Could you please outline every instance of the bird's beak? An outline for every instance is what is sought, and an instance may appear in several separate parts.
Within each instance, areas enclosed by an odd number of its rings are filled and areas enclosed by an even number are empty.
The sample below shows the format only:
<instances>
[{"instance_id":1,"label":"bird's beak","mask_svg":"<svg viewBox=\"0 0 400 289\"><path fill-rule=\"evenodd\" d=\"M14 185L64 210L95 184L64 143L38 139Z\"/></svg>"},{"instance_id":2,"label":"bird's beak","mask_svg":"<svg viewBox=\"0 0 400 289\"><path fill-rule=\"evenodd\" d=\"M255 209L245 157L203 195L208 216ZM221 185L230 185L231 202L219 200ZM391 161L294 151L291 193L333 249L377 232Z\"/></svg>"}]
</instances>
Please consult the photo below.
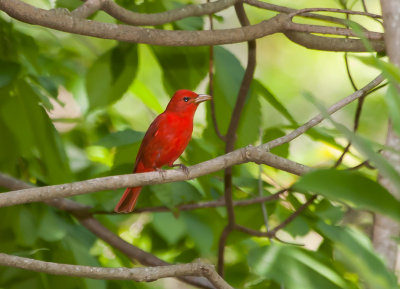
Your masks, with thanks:
<instances>
[{"instance_id":1,"label":"bird's beak","mask_svg":"<svg viewBox=\"0 0 400 289\"><path fill-rule=\"evenodd\" d=\"M204 94L200 94L197 96L198 97L194 99L194 103L198 104L205 101L212 99L212 97L208 95Z\"/></svg>"}]
</instances>

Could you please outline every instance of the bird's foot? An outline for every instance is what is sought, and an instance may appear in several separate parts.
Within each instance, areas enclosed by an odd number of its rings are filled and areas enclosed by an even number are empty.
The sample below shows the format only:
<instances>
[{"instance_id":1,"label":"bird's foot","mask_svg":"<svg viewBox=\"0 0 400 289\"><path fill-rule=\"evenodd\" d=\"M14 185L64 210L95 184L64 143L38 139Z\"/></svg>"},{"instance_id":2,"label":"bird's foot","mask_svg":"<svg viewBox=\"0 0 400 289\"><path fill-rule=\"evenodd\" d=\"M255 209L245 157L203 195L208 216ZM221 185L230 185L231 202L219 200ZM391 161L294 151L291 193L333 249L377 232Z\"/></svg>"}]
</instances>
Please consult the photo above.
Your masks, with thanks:
<instances>
[{"instance_id":1,"label":"bird's foot","mask_svg":"<svg viewBox=\"0 0 400 289\"><path fill-rule=\"evenodd\" d=\"M189 171L188 167L184 166L186 165L180 164L172 164L171 167L179 167L188 177L189 175Z\"/></svg>"},{"instance_id":2,"label":"bird's foot","mask_svg":"<svg viewBox=\"0 0 400 289\"><path fill-rule=\"evenodd\" d=\"M159 174L160 172L160 174L163 180L164 178L164 181L166 177L165 173L166 175L166 171L160 168L155 168L155 172L156 170Z\"/></svg>"}]
</instances>

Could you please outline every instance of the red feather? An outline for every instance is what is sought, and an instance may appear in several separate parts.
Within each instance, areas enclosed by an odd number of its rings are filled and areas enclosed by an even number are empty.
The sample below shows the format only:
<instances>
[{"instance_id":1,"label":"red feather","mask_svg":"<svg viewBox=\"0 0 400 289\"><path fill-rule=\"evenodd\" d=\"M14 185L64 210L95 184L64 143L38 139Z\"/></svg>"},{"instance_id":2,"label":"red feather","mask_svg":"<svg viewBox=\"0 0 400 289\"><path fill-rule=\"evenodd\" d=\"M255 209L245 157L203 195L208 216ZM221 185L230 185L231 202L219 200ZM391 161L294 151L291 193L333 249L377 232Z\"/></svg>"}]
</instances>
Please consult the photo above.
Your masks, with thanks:
<instances>
[{"instance_id":1,"label":"red feather","mask_svg":"<svg viewBox=\"0 0 400 289\"><path fill-rule=\"evenodd\" d=\"M199 103L211 99L211 97L206 95L200 95L188 90L178 90L171 99L165 111L161 114L152 122L143 139L137 155L133 172L138 173L153 171L166 165L172 166L175 160L183 153L191 138L193 127L193 118ZM133 188L127 188L119 202L115 208L115 212L123 212L125 213L133 211L142 187L135 187Z\"/></svg>"}]
</instances>

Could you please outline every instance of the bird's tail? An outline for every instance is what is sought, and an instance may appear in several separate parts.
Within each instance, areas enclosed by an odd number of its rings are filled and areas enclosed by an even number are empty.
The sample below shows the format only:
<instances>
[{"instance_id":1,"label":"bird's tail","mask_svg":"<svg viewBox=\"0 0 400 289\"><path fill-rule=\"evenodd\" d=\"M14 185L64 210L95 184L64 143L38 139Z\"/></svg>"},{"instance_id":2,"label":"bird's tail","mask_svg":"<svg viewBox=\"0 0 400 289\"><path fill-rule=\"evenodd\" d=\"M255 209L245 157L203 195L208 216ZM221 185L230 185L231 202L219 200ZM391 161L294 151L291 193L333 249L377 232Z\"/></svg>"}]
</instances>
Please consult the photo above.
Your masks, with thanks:
<instances>
[{"instance_id":1,"label":"bird's tail","mask_svg":"<svg viewBox=\"0 0 400 289\"><path fill-rule=\"evenodd\" d=\"M127 188L124 193L122 197L116 206L114 210L115 212L120 213L127 213L132 212L134 208L141 191L142 187L134 187L132 188Z\"/></svg>"}]
</instances>

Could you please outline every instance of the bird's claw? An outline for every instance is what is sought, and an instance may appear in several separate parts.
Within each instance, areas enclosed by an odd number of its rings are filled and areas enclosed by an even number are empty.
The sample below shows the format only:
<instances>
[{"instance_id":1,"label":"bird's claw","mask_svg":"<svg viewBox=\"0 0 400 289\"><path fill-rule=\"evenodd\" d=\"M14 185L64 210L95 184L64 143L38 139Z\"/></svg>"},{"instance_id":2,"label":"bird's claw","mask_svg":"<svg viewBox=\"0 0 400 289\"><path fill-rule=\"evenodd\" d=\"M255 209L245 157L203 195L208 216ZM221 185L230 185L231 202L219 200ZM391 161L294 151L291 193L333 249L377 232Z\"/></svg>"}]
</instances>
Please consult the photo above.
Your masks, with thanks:
<instances>
[{"instance_id":1,"label":"bird's claw","mask_svg":"<svg viewBox=\"0 0 400 289\"><path fill-rule=\"evenodd\" d=\"M163 180L164 179L166 178L165 172L166 174L166 171L160 168L155 168L156 171L159 172Z\"/></svg>"},{"instance_id":2,"label":"bird's claw","mask_svg":"<svg viewBox=\"0 0 400 289\"><path fill-rule=\"evenodd\" d=\"M179 167L188 177L189 175L189 171L188 167L184 166L186 165L180 164L173 164L172 167Z\"/></svg>"}]
</instances>

